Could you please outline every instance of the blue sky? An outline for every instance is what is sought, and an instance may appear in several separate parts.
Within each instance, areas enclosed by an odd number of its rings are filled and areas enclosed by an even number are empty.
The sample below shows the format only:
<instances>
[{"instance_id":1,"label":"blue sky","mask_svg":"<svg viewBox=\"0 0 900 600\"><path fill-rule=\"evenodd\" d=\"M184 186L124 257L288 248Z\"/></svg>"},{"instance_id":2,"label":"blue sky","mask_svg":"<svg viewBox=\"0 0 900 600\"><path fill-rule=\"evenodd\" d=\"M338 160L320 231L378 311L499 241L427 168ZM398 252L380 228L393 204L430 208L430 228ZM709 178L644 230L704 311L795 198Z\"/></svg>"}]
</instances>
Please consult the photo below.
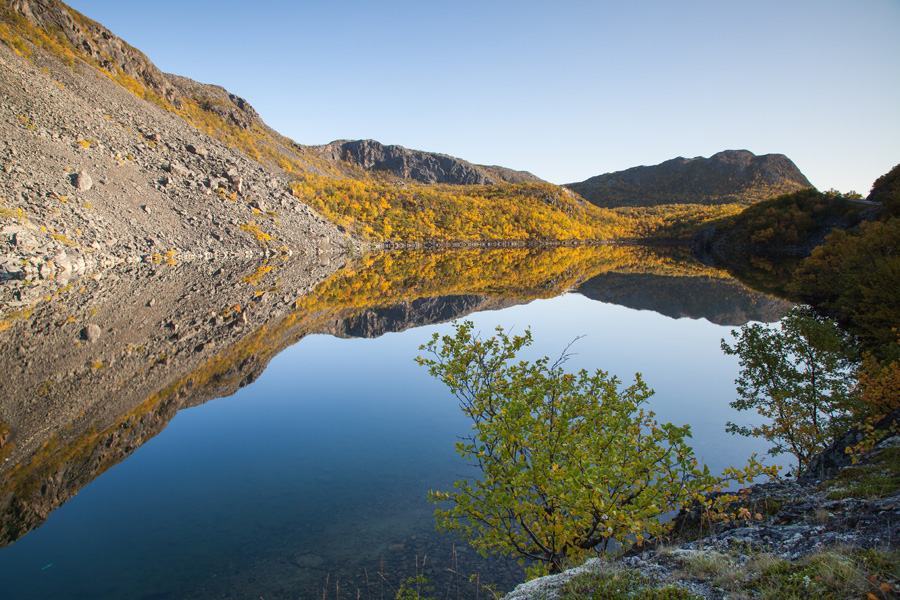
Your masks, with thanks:
<instances>
[{"instance_id":1,"label":"blue sky","mask_svg":"<svg viewBox=\"0 0 900 600\"><path fill-rule=\"evenodd\" d=\"M270 126L304 145L365 138L528 171L559 185L642 164L655 164L677 156L708 156L726 148L788 155L818 188L867 193L873 181L900 161L900 0L707 2L703 1L427 1L172 1L72 0L69 4L146 53L162 70L224 87L248 100Z\"/></svg>"}]
</instances>

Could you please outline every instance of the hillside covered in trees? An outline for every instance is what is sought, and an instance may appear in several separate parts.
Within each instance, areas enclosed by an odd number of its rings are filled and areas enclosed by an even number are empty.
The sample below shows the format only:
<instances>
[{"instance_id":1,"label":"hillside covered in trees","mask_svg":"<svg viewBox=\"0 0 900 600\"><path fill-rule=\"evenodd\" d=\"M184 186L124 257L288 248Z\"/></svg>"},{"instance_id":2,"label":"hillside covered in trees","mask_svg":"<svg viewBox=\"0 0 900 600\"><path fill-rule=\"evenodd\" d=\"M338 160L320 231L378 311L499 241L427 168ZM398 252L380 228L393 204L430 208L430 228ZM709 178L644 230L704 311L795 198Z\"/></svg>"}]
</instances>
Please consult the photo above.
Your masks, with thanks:
<instances>
[{"instance_id":1,"label":"hillside covered in trees","mask_svg":"<svg viewBox=\"0 0 900 600\"><path fill-rule=\"evenodd\" d=\"M808 255L813 248L822 244L829 233L836 229L845 229L856 226L867 216L872 214L873 206L860 198L831 191L822 193L810 187L753 204L737 214L715 220L695 236L694 243L696 248L722 256L747 251L759 254L783 254Z\"/></svg>"}]
</instances>

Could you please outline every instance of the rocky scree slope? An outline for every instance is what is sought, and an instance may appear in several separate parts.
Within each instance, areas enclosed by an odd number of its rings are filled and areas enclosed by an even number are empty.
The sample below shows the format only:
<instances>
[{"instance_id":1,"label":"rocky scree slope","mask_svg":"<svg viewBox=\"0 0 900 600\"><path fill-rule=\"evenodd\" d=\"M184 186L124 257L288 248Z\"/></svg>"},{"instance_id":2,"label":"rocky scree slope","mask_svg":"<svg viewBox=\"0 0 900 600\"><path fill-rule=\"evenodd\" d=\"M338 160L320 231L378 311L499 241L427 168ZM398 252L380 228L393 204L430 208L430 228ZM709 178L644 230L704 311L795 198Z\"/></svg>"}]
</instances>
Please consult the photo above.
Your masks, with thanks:
<instances>
[{"instance_id":1,"label":"rocky scree slope","mask_svg":"<svg viewBox=\"0 0 900 600\"><path fill-rule=\"evenodd\" d=\"M219 86L198 83L186 78L161 72L144 54L116 36L106 28L56 0L0 0L0 26L5 19L11 26L7 42L29 56L33 54L34 48L23 42L20 34L63 59L68 66L75 68L83 62L89 64L138 96L191 121L218 139L228 141L230 146L243 141L242 150L254 149L256 160L277 171L285 167L318 173L325 172L312 162L322 162L316 153L306 152L304 147L279 134L265 124L254 109L242 98L228 92Z\"/></svg>"},{"instance_id":2,"label":"rocky scree slope","mask_svg":"<svg viewBox=\"0 0 900 600\"><path fill-rule=\"evenodd\" d=\"M204 134L180 118L138 98L86 63L72 70L51 55L36 51L28 62L8 47L0 44L0 127L3 131L0 164L4 176L0 181L0 278L53 277L63 273L78 273L103 265L156 258L260 256L296 252L345 251L353 242L288 193L287 179Z\"/></svg>"},{"instance_id":3,"label":"rocky scree slope","mask_svg":"<svg viewBox=\"0 0 900 600\"><path fill-rule=\"evenodd\" d=\"M497 166L476 165L461 159L442 154L412 150L396 145L385 145L373 140L339 140L315 148L331 161L345 161L359 166L367 170L391 173L395 176L428 184L438 183L460 185L481 185L505 183L546 183L531 173Z\"/></svg>"},{"instance_id":4,"label":"rocky scree slope","mask_svg":"<svg viewBox=\"0 0 900 600\"><path fill-rule=\"evenodd\" d=\"M746 150L726 150L709 157L677 158L652 166L640 166L621 171L595 176L584 181L564 185L599 207L650 206L665 204L705 204L750 203L793 191L813 186L790 159L780 154L769 154L758 156Z\"/></svg>"}]
</instances>

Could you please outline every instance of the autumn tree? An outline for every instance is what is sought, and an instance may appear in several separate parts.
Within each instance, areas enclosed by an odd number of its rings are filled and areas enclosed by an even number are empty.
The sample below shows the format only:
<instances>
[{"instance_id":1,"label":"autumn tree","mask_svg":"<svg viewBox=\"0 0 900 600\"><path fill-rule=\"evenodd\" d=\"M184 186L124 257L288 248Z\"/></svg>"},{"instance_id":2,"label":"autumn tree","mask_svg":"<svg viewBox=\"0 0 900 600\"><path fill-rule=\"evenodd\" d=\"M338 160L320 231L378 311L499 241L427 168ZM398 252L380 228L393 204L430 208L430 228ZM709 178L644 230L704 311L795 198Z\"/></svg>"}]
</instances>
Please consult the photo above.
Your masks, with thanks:
<instances>
[{"instance_id":1,"label":"autumn tree","mask_svg":"<svg viewBox=\"0 0 900 600\"><path fill-rule=\"evenodd\" d=\"M792 288L806 301L835 316L852 331L869 350L882 355L882 348L896 342L896 329L900 323L900 305L897 301L897 292L900 288L900 218L893 217L883 221L867 222L855 232L835 232L803 262L797 271Z\"/></svg>"},{"instance_id":2,"label":"autumn tree","mask_svg":"<svg viewBox=\"0 0 900 600\"><path fill-rule=\"evenodd\" d=\"M472 322L454 324L454 335L435 336L421 348L433 357L416 360L450 388L473 423L469 435L455 445L458 453L476 465L478 473L456 482L451 492L431 491L430 498L442 507L435 512L439 530L460 533L482 554L516 555L537 561L530 574L557 572L572 561L609 548L612 541L624 547L665 531L657 516L663 512L672 510L722 485L723 480L711 475L707 467L699 467L688 441L689 427L657 422L645 405L652 392L638 375L627 388L605 371L566 373L562 368L566 355L553 362L547 357L531 362L515 360L518 352L533 342L529 331L512 337L498 327L492 337L485 339L474 333ZM755 462L742 471L727 469L727 476L742 480L759 470Z\"/></svg>"},{"instance_id":3,"label":"autumn tree","mask_svg":"<svg viewBox=\"0 0 900 600\"><path fill-rule=\"evenodd\" d=\"M748 324L731 333L738 341L732 346L722 340L722 351L740 358L740 373L736 383L740 397L730 405L740 411L754 409L768 421L758 426L738 425L729 421L726 428L730 433L764 438L774 444L769 453L773 455L789 452L795 456L800 470L835 437L847 429L859 405L854 379L858 361L852 337L840 330L835 322L817 315L810 307L800 305L793 308L781 320L779 325Z\"/></svg>"}]
</instances>

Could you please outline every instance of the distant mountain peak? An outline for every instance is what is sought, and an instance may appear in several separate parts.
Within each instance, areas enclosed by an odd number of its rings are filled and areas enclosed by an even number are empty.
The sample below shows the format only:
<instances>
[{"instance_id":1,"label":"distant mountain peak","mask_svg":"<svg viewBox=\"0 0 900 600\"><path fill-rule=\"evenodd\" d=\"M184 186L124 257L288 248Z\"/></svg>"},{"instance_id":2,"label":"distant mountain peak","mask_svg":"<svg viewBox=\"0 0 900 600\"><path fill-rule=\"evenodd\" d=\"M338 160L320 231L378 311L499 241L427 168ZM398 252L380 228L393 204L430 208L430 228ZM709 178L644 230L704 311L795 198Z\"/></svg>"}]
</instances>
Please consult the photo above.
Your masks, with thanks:
<instances>
[{"instance_id":1,"label":"distant mountain peak","mask_svg":"<svg viewBox=\"0 0 900 600\"><path fill-rule=\"evenodd\" d=\"M653 166L640 166L621 171L599 175L577 183L565 185L593 204L603 207L634 206L651 206L663 204L714 204L737 203L748 204L793 191L813 186L791 160L783 154L756 155L748 150L734 149L719 152L709 157L675 158Z\"/></svg>"},{"instance_id":2,"label":"distant mountain peak","mask_svg":"<svg viewBox=\"0 0 900 600\"><path fill-rule=\"evenodd\" d=\"M397 145L386 145L374 140L337 140L317 148L326 158L336 161L342 160L359 166L367 170L388 172L396 176L429 184L439 183L465 185L477 185L507 183L542 183L542 180L530 173L496 166L477 165L458 158L443 154L413 150Z\"/></svg>"}]
</instances>

